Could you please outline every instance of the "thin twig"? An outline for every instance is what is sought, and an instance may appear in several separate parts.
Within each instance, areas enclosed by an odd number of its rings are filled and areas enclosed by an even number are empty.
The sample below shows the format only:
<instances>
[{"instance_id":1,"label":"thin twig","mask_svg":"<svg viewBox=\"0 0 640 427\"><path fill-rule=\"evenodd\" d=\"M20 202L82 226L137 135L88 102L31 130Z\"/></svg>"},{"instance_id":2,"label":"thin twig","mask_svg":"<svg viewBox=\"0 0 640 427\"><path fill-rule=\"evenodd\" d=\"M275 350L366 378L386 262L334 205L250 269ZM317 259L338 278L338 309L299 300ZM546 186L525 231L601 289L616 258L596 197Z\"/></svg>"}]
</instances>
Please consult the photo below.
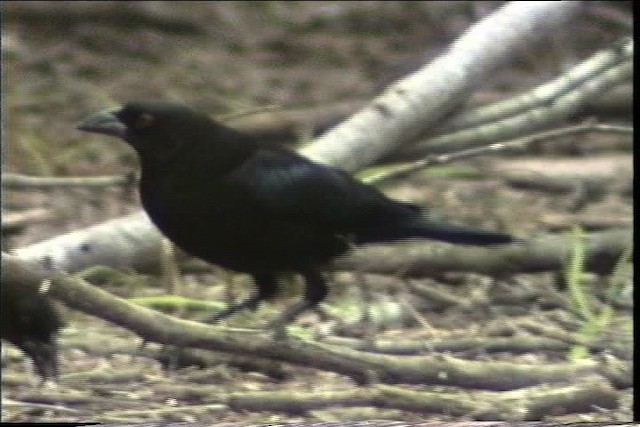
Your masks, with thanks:
<instances>
[{"instance_id":1,"label":"thin twig","mask_svg":"<svg viewBox=\"0 0 640 427\"><path fill-rule=\"evenodd\" d=\"M561 137L589 132L615 133L626 134L633 134L633 127L603 124L598 124L590 119L581 124L537 133L509 141L490 144L490 145L462 150L452 153L436 155L431 155L421 159L398 167L391 170L384 171L369 177L364 181L368 183L376 183L393 178L405 176L414 172L428 167L450 163L459 160L499 152L510 150L519 150L524 149L532 144L547 140Z\"/></svg>"}]
</instances>

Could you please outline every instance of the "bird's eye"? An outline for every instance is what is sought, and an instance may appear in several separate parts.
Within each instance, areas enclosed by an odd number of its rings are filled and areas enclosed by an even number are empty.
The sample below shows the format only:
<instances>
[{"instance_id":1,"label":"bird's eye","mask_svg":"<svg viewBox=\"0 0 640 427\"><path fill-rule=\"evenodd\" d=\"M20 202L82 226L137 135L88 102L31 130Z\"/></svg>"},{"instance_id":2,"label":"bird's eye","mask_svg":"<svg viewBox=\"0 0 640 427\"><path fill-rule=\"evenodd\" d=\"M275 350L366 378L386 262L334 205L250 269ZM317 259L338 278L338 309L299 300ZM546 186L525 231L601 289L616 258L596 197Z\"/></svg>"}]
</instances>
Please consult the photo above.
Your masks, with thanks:
<instances>
[{"instance_id":1,"label":"bird's eye","mask_svg":"<svg viewBox=\"0 0 640 427\"><path fill-rule=\"evenodd\" d=\"M150 126L154 123L155 119L153 115L148 113L144 113L139 116L136 120L133 126L137 129L144 129Z\"/></svg>"}]
</instances>

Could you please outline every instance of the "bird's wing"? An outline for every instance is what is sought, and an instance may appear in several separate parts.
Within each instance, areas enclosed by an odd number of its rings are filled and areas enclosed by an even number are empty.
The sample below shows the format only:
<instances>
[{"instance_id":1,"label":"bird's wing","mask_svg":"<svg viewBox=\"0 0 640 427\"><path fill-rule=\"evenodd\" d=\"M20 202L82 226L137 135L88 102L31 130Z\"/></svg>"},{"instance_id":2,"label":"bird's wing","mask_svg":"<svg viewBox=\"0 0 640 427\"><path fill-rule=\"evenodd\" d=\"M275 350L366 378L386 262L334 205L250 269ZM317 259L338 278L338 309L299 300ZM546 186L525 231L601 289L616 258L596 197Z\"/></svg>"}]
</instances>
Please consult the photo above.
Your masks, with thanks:
<instances>
[{"instance_id":1,"label":"bird's wing","mask_svg":"<svg viewBox=\"0 0 640 427\"><path fill-rule=\"evenodd\" d=\"M421 210L420 206L409 203L400 202L389 199L377 189L359 182L349 175L336 169L312 162L292 152L270 148L260 149L229 177L238 191L242 191L244 196L254 200L254 206L265 214L305 221L309 223L325 224L338 229L382 223L397 218L417 215Z\"/></svg>"}]
</instances>

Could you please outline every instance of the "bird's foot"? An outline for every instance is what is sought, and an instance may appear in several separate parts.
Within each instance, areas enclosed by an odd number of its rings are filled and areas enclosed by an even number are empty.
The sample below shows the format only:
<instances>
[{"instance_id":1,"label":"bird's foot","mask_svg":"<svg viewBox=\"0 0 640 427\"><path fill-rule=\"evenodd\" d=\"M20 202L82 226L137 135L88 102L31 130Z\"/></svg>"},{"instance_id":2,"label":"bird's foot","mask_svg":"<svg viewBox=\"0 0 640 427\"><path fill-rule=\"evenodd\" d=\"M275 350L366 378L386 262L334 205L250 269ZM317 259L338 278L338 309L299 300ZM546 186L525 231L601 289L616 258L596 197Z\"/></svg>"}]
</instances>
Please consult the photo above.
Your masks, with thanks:
<instances>
[{"instance_id":1,"label":"bird's foot","mask_svg":"<svg viewBox=\"0 0 640 427\"><path fill-rule=\"evenodd\" d=\"M274 341L278 341L280 342L287 341L289 338L289 333L288 335L286 324L281 324L283 325L276 326L273 332L273 333L272 337Z\"/></svg>"},{"instance_id":2,"label":"bird's foot","mask_svg":"<svg viewBox=\"0 0 640 427\"><path fill-rule=\"evenodd\" d=\"M214 324L237 313L246 309L255 310L260 302L263 298L259 295L255 295L245 300L233 305L231 305L217 313L201 321L203 323L210 324Z\"/></svg>"}]
</instances>

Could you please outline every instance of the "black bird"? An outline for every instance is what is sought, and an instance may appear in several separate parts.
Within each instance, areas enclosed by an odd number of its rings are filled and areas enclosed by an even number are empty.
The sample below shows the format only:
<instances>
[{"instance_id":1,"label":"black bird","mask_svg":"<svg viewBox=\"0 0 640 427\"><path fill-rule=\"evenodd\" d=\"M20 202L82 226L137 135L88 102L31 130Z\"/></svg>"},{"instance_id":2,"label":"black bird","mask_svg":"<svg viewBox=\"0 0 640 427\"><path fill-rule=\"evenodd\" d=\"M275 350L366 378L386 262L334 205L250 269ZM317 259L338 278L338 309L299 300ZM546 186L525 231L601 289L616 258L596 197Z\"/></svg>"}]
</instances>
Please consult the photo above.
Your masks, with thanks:
<instances>
[{"instance_id":1,"label":"black bird","mask_svg":"<svg viewBox=\"0 0 640 427\"><path fill-rule=\"evenodd\" d=\"M315 162L284 148L263 145L255 138L218 123L205 114L178 104L162 102L131 102L123 107L94 114L78 126L80 130L110 135L123 139L137 151L141 164L140 193L143 207L157 227L172 241L188 253L229 269L251 274L258 289L255 295L213 316L210 321L217 321L246 308L255 309L260 302L273 296L277 289L276 274L282 272L298 272L306 281L305 300L288 308L273 325L283 326L324 299L329 289L319 269L333 258L346 252L353 245L416 238L423 238L468 245L510 244L517 240L509 235L432 222L426 219L424 210L417 205L391 200L376 188L365 185L342 171Z\"/></svg>"},{"instance_id":2,"label":"black bird","mask_svg":"<svg viewBox=\"0 0 640 427\"><path fill-rule=\"evenodd\" d=\"M32 291L16 282L10 281L3 281L1 288L0 303L0 338L12 343L19 348L32 359L37 372L44 381L58 379L58 357L57 336L58 330L64 326L61 315L50 299L45 295Z\"/></svg>"}]
</instances>

